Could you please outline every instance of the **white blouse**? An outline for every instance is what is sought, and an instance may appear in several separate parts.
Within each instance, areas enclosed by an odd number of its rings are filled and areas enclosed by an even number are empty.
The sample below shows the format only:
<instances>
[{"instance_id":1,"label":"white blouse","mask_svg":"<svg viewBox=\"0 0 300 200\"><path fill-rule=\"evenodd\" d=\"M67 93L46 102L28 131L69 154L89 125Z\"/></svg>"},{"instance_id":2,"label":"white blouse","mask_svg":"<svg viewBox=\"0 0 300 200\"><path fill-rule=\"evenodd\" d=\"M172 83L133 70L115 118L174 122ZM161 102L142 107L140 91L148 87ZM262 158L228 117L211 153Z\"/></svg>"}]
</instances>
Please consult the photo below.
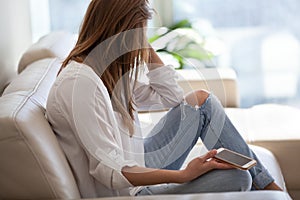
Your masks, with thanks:
<instances>
[{"instance_id":1,"label":"white blouse","mask_svg":"<svg viewBox=\"0 0 300 200\"><path fill-rule=\"evenodd\" d=\"M67 158L79 188L82 197L87 198L109 196L134 195L141 187L133 187L123 175L121 171L124 166L144 166L144 153L143 140L136 113L135 132L133 137L129 136L128 131L119 113L113 110L108 92L102 81L90 67L84 65L73 61L60 73L51 90L48 99L46 113L49 121ZM175 70L170 66L163 66L150 71L147 76L149 80L148 84L139 82L138 83L133 93L135 103L139 109L145 109L170 108L179 104L183 99L183 90L177 85L176 78L177 76Z\"/></svg>"}]
</instances>

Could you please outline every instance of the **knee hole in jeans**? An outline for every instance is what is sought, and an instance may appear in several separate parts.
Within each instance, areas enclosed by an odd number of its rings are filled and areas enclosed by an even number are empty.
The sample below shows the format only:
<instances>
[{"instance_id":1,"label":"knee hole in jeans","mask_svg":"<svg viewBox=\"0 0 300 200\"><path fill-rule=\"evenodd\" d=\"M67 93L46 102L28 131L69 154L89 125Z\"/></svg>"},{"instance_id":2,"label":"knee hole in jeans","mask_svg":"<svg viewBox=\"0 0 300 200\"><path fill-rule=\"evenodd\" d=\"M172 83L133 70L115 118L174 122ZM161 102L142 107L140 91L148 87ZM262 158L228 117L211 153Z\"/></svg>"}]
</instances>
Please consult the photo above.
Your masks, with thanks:
<instances>
[{"instance_id":1,"label":"knee hole in jeans","mask_svg":"<svg viewBox=\"0 0 300 200\"><path fill-rule=\"evenodd\" d=\"M186 95L185 100L189 105L194 106L200 106L204 104L206 100L209 96L210 93L208 91L204 90L200 89L202 90L196 90Z\"/></svg>"}]
</instances>

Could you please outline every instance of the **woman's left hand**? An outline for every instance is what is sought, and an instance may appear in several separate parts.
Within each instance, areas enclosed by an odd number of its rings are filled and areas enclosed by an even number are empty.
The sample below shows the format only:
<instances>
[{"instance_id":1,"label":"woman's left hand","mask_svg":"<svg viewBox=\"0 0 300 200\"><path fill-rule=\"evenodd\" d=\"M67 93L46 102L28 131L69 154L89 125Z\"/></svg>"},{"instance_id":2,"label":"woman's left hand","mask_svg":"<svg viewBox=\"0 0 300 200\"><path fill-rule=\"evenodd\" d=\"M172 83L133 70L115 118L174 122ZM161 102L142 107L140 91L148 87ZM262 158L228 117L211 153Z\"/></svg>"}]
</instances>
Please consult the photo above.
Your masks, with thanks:
<instances>
[{"instance_id":1,"label":"woman's left hand","mask_svg":"<svg viewBox=\"0 0 300 200\"><path fill-rule=\"evenodd\" d=\"M155 69L156 68L161 67L165 65L161 59L149 43L149 53L150 59L148 65L148 69L151 70Z\"/></svg>"},{"instance_id":2,"label":"woman's left hand","mask_svg":"<svg viewBox=\"0 0 300 200\"><path fill-rule=\"evenodd\" d=\"M199 157L196 158L189 162L189 163L186 168L182 171L184 180L183 181L183 182L187 182L192 180L214 169L231 169L234 167L229 164L216 160L214 157L217 153L217 151L215 150L210 150L206 155Z\"/></svg>"}]
</instances>

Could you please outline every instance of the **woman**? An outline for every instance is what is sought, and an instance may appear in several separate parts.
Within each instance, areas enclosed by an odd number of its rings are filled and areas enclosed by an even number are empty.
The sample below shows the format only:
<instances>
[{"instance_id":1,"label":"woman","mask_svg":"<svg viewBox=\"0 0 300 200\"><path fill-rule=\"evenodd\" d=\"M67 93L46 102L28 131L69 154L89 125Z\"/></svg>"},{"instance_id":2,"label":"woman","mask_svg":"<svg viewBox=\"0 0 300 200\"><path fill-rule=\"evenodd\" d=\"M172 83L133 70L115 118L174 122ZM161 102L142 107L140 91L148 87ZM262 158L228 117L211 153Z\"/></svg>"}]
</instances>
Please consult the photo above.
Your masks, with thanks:
<instances>
[{"instance_id":1,"label":"woman","mask_svg":"<svg viewBox=\"0 0 300 200\"><path fill-rule=\"evenodd\" d=\"M50 92L47 104L47 113L48 119L65 153L72 170L81 194L83 198L93 197L127 195L174 194L243 190L258 189L280 189L260 162L248 172L235 169L224 163L218 162L213 158L218 147L226 147L258 160L226 116L218 100L214 96L203 90L195 91L183 97L182 89L176 84L176 73L171 66L166 66L147 42L145 27L151 15L148 5L148 0L92 0L87 11L79 36L77 44L63 63L61 70ZM136 111L140 109L156 109L171 108L144 140L142 136ZM200 136L206 147L210 150L206 155L193 159L185 168L181 169L183 162ZM142 83L138 81L141 70L145 65L148 72L149 83Z\"/></svg>"}]
</instances>

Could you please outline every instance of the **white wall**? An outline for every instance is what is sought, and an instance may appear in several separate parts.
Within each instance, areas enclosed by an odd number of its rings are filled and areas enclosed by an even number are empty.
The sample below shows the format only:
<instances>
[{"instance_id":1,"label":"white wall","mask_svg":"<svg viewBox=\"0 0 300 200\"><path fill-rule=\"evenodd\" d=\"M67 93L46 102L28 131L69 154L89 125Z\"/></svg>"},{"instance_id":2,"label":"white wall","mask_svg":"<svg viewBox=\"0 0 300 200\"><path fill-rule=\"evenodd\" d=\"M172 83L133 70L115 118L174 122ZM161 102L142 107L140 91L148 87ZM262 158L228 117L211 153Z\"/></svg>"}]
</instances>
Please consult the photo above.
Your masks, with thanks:
<instances>
[{"instance_id":1,"label":"white wall","mask_svg":"<svg viewBox=\"0 0 300 200\"><path fill-rule=\"evenodd\" d=\"M0 25L1 29L0 34L0 95L3 89L3 85L9 81L9 77L13 76L17 70L17 64L20 57L25 50L29 47L32 42L31 32L30 11L30 7L29 0L0 0Z\"/></svg>"},{"instance_id":2,"label":"white wall","mask_svg":"<svg viewBox=\"0 0 300 200\"><path fill-rule=\"evenodd\" d=\"M33 42L37 42L39 38L49 33L51 28L50 25L50 15L49 4L49 0L30 0L31 19L32 35L32 40Z\"/></svg>"}]
</instances>

